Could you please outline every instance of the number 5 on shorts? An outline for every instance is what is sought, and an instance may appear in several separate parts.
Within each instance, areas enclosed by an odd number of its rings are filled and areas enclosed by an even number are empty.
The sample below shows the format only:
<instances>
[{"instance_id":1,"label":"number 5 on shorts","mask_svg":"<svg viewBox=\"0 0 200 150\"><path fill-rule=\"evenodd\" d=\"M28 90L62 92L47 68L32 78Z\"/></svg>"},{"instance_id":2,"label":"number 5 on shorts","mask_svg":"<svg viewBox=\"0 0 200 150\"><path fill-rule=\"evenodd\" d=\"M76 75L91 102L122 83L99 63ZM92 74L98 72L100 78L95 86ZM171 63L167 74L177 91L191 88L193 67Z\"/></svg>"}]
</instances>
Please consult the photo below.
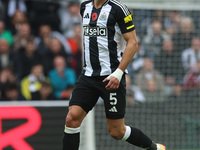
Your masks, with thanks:
<instances>
[{"instance_id":1,"label":"number 5 on shorts","mask_svg":"<svg viewBox=\"0 0 200 150\"><path fill-rule=\"evenodd\" d=\"M110 93L110 105L112 105L112 108L109 109L110 112L115 112L113 113L118 112L115 106L116 106L117 102L117 98L116 97L117 93Z\"/></svg>"},{"instance_id":2,"label":"number 5 on shorts","mask_svg":"<svg viewBox=\"0 0 200 150\"><path fill-rule=\"evenodd\" d=\"M116 93L110 93L110 104L112 105L116 105L117 103L117 98L115 96L118 94Z\"/></svg>"}]
</instances>

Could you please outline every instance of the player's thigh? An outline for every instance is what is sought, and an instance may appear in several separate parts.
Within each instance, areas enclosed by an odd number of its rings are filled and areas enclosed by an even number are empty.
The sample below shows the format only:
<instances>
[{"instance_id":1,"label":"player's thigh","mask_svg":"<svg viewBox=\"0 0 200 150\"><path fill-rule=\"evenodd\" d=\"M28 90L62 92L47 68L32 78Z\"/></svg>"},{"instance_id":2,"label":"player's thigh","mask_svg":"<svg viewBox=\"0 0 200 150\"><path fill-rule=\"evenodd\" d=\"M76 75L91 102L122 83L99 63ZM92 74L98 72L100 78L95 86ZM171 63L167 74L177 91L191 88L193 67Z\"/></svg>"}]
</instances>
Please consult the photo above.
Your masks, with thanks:
<instances>
[{"instance_id":1,"label":"player's thigh","mask_svg":"<svg viewBox=\"0 0 200 150\"><path fill-rule=\"evenodd\" d=\"M76 84L71 96L69 106L78 106L80 107L87 113L93 108L97 101L99 97L99 95L97 91L93 86L93 83L91 79L83 75L81 75Z\"/></svg>"},{"instance_id":2,"label":"player's thigh","mask_svg":"<svg viewBox=\"0 0 200 150\"><path fill-rule=\"evenodd\" d=\"M107 90L104 86L101 90L101 97L103 98L104 102L106 115L107 119L120 119L124 118L125 113L126 101L126 90L125 86L126 86L125 82L125 78L123 77L121 81L118 89L116 90Z\"/></svg>"}]
</instances>

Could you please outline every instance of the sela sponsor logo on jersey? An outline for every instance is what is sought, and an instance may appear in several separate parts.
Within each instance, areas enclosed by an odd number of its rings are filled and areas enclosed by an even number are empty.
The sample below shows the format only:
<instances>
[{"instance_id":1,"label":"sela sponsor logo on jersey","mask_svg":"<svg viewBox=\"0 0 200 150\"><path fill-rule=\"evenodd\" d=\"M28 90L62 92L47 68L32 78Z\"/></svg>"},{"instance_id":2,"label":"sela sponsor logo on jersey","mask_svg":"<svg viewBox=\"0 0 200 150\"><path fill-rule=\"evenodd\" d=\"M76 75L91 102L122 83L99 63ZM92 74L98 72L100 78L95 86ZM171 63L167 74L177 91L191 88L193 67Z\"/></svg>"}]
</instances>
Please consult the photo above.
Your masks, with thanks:
<instances>
[{"instance_id":1,"label":"sela sponsor logo on jersey","mask_svg":"<svg viewBox=\"0 0 200 150\"><path fill-rule=\"evenodd\" d=\"M105 12L100 15L99 20L104 21L107 19L107 14Z\"/></svg>"},{"instance_id":2,"label":"sela sponsor logo on jersey","mask_svg":"<svg viewBox=\"0 0 200 150\"><path fill-rule=\"evenodd\" d=\"M107 34L107 29L106 28L102 28L98 26L97 27L85 26L83 27L84 31L84 35L87 36L106 36Z\"/></svg>"}]
</instances>

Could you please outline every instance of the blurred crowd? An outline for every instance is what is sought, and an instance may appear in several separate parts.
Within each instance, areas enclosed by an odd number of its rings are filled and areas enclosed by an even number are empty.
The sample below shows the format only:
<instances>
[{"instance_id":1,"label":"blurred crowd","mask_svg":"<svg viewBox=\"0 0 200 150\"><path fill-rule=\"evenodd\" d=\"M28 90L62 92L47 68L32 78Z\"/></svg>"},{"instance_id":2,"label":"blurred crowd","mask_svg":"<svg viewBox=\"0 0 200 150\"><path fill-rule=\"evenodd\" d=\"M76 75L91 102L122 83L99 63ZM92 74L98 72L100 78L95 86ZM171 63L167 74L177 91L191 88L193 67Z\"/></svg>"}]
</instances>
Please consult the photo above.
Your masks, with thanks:
<instances>
[{"instance_id":1,"label":"blurred crowd","mask_svg":"<svg viewBox=\"0 0 200 150\"><path fill-rule=\"evenodd\" d=\"M64 100L69 99L75 83L82 69L82 36L81 17L79 13L80 3L74 0L73 1L33 0L0 0L0 100L12 101L13 100ZM177 11L155 10L138 10L133 10L133 12L138 41L138 51L128 67L129 74L126 75L127 81L127 101L130 105L136 102L151 102L171 100L185 100L189 98L197 99L200 95L199 91L200 87L200 11Z\"/></svg>"},{"instance_id":2,"label":"blurred crowd","mask_svg":"<svg viewBox=\"0 0 200 150\"><path fill-rule=\"evenodd\" d=\"M135 98L129 98L130 103L133 103L137 101L142 102L146 101L150 102L182 100L197 100L200 96L200 29L200 11L182 11L144 10L137 10L133 12L135 19L136 29L138 37L138 44L139 46L138 51L128 68L130 76L126 77L131 79L129 85L129 93L133 94Z\"/></svg>"},{"instance_id":3,"label":"blurred crowd","mask_svg":"<svg viewBox=\"0 0 200 150\"><path fill-rule=\"evenodd\" d=\"M81 18L79 12L80 5L78 1L65 1L57 2L46 0L37 1L27 0L1 0L0 3L0 79L0 100L56 100L69 99L73 88L78 76L81 72L82 64L82 51L81 40L82 36L81 29Z\"/></svg>"}]
</instances>

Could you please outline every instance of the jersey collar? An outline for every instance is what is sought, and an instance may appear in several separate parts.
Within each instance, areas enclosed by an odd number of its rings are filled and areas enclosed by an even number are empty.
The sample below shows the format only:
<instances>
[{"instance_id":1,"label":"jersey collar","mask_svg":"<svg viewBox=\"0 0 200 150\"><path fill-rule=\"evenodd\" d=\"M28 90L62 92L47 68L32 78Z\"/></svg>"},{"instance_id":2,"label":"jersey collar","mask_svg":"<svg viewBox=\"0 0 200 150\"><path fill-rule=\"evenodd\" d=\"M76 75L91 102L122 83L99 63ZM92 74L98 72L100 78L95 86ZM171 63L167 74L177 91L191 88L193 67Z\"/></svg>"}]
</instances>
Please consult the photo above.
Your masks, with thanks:
<instances>
[{"instance_id":1,"label":"jersey collar","mask_svg":"<svg viewBox=\"0 0 200 150\"><path fill-rule=\"evenodd\" d=\"M110 0L107 0L103 5L103 6L106 5L107 5Z\"/></svg>"},{"instance_id":2,"label":"jersey collar","mask_svg":"<svg viewBox=\"0 0 200 150\"><path fill-rule=\"evenodd\" d=\"M106 5L107 5L110 0L107 0L101 7L105 6ZM92 0L92 3L94 7L94 0Z\"/></svg>"}]
</instances>

